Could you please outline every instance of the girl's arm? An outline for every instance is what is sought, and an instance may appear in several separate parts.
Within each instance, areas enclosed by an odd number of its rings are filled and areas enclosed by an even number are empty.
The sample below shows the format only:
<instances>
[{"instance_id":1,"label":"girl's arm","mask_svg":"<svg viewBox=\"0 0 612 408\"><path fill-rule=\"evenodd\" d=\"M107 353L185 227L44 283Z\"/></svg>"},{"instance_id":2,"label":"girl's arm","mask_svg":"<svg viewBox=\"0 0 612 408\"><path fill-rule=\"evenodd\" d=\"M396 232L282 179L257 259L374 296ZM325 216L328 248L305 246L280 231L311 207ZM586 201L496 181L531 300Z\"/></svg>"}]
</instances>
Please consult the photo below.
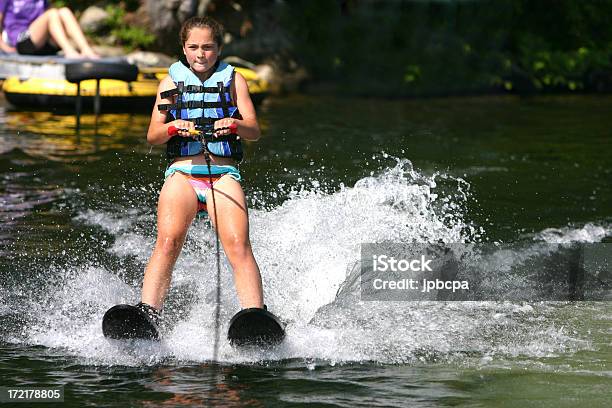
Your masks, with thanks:
<instances>
[{"instance_id":1,"label":"girl's arm","mask_svg":"<svg viewBox=\"0 0 612 408\"><path fill-rule=\"evenodd\" d=\"M247 83L243 76L236 71L234 80L236 95L236 104L243 119L227 118L221 119L215 122L215 128L229 127L230 125L234 123L238 126L237 133L242 139L254 141L259 139L260 135L260 131L256 116L256 112L250 96ZM219 134L225 134L229 133L229 129L224 131L220 131Z\"/></svg>"},{"instance_id":2,"label":"girl's arm","mask_svg":"<svg viewBox=\"0 0 612 408\"><path fill-rule=\"evenodd\" d=\"M155 103L153 109L150 123L147 134L147 142L150 144L157 145L166 143L172 136L168 135L168 129L171 125L178 129L193 129L195 125L191 122L186 120L176 120L166 123L168 111L161 111L157 108L159 104L170 104L174 103L173 98L161 98L160 93L172 89L176 87L170 76L166 76L159 84ZM179 131L177 135L186 137L190 136L188 132Z\"/></svg>"}]
</instances>

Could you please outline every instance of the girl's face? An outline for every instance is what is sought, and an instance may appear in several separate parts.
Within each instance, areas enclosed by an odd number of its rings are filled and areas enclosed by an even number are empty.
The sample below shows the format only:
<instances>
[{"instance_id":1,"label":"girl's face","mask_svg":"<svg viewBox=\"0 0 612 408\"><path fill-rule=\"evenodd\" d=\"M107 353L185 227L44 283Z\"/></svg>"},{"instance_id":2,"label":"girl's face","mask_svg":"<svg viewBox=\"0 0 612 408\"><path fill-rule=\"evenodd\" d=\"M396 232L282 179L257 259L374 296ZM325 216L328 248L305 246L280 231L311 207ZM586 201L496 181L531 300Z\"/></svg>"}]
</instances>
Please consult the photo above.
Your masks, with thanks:
<instances>
[{"instance_id":1,"label":"girl's face","mask_svg":"<svg viewBox=\"0 0 612 408\"><path fill-rule=\"evenodd\" d=\"M214 67L219 56L220 48L216 43L212 35L212 30L207 27L202 28L194 28L190 30L188 37L183 46L183 51L186 57L188 63L194 73L204 75Z\"/></svg>"}]
</instances>

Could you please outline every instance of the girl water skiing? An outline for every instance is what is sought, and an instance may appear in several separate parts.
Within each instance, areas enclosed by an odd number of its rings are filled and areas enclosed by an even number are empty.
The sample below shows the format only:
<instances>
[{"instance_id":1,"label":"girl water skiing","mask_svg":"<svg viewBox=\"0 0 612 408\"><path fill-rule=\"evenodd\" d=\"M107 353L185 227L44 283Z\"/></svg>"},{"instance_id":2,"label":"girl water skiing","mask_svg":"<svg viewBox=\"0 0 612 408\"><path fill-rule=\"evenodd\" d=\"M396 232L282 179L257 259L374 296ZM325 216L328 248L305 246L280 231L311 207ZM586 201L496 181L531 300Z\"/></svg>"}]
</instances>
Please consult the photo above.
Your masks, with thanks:
<instances>
[{"instance_id":1,"label":"girl water skiing","mask_svg":"<svg viewBox=\"0 0 612 408\"><path fill-rule=\"evenodd\" d=\"M250 97L246 81L232 66L219 60L222 47L223 29L216 21L205 17L194 17L185 22L181 28L180 37L185 60L174 63L170 68L168 77L161 81L146 140L151 144L167 144L167 155L171 162L165 173L165 181L159 197L157 213L157 240L145 272L140 308L155 317L159 316L170 285L173 268L182 248L188 229L198 212L207 211L233 270L235 287L242 308L264 308L260 273L251 248L247 204L240 182L241 175L236 165L242 157L242 149L239 140L231 140L231 134L245 140L256 140L261 136L254 107ZM214 128L214 139L209 142L198 142L195 127Z\"/></svg>"}]
</instances>

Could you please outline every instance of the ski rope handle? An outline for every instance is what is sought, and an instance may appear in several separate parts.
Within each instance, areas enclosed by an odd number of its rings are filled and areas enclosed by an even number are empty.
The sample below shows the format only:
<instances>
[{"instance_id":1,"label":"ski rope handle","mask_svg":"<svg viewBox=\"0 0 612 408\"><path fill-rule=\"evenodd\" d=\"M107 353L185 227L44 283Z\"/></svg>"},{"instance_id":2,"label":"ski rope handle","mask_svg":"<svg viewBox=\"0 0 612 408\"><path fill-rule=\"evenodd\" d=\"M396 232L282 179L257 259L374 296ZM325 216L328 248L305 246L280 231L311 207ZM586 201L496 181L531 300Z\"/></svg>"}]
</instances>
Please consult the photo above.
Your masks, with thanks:
<instances>
[{"instance_id":1,"label":"ski rope handle","mask_svg":"<svg viewBox=\"0 0 612 408\"><path fill-rule=\"evenodd\" d=\"M197 136L197 140L202 141L211 142L220 141L224 137L233 135L235 136L235 140L239 140L241 138L236 134L238 125L235 122L230 125L231 126L214 129L212 128L204 130L206 129L197 126L195 129L184 129L178 128L174 126L169 126L166 133L170 136L174 136L178 135L179 131L184 131L190 133L188 135ZM228 135L223 135L215 136L215 133L222 130L230 130L232 134Z\"/></svg>"}]
</instances>

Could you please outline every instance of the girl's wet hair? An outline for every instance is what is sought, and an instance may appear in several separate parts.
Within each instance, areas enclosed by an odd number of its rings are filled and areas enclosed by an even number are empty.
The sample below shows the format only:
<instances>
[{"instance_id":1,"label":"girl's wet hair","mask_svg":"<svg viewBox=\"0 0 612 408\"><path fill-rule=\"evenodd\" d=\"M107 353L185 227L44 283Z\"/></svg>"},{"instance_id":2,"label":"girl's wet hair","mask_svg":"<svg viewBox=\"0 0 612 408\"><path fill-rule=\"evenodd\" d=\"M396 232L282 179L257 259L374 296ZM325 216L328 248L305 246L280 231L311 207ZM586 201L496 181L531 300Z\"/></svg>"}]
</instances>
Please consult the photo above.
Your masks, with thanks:
<instances>
[{"instance_id":1,"label":"girl's wet hair","mask_svg":"<svg viewBox=\"0 0 612 408\"><path fill-rule=\"evenodd\" d=\"M220 48L223 44L224 33L224 29L222 25L215 20L211 18L207 17L203 17L195 16L197 17L192 17L185 21L181 27L180 34L181 46L183 46L187 40L192 29L197 28L210 28L214 41Z\"/></svg>"}]
</instances>

